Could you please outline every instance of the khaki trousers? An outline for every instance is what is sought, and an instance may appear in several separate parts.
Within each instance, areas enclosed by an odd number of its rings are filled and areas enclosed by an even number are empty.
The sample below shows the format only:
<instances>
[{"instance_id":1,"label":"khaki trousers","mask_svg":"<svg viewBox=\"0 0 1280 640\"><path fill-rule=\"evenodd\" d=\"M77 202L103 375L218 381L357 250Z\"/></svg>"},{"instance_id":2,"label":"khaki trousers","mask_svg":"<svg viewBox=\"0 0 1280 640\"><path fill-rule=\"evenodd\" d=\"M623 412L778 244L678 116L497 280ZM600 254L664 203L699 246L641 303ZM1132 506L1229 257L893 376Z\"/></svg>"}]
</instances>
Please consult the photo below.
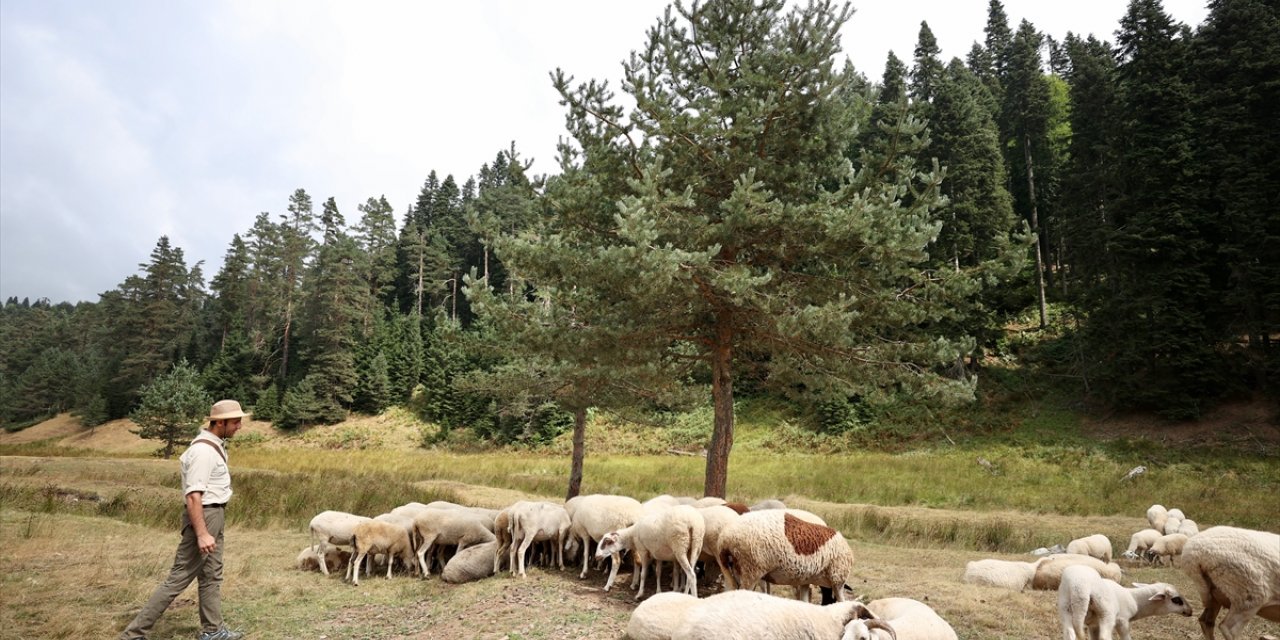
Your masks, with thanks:
<instances>
[{"instance_id":1,"label":"khaki trousers","mask_svg":"<svg viewBox=\"0 0 1280 640\"><path fill-rule=\"evenodd\" d=\"M224 508L211 508L205 507L204 518L207 530L218 541L215 550L207 555L201 554L189 514L183 508L183 522L182 535L170 573L167 578L154 592L142 609L119 637L123 640L146 638L155 624L174 599L186 589L193 580L198 580L198 597L202 632L213 632L223 627L220 596L223 564L223 550Z\"/></svg>"}]
</instances>

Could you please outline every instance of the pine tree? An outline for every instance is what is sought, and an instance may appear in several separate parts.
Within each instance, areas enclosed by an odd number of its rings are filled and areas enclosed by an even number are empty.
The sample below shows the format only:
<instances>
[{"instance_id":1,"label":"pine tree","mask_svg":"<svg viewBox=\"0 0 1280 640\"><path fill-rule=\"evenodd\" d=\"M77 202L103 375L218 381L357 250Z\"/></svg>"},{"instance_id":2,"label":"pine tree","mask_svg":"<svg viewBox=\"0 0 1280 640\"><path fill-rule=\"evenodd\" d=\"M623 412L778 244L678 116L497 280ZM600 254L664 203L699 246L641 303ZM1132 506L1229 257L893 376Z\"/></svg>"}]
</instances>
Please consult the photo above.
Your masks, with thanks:
<instances>
[{"instance_id":1,"label":"pine tree","mask_svg":"<svg viewBox=\"0 0 1280 640\"><path fill-rule=\"evenodd\" d=\"M581 347L578 364L593 367L678 360L710 371L715 421L707 460L706 494L724 496L733 432L734 383L740 362L764 363L770 384L821 394L881 396L891 387L957 398L971 397L972 385L932 374L931 366L951 363L973 343L947 340L920 330L922 324L947 312L938 304L963 277L931 272L923 266L939 225L934 219L939 175L910 173L889 181L896 164L892 156L850 175L845 155L859 111L840 99L843 77L833 69L840 28L850 11L816 3L782 16L783 2L725 1L671 9L650 32L649 43L626 64L623 87L637 102L630 119L602 83L588 82L575 88L563 73L554 74L577 148L562 148L562 177L548 184L550 204L559 214L551 228L498 242L499 254L512 271L527 279L555 312L560 330ZM830 180L841 185L832 192L816 188ZM899 198L910 189L915 195L907 207Z\"/></svg>"},{"instance_id":2,"label":"pine tree","mask_svg":"<svg viewBox=\"0 0 1280 640\"><path fill-rule=\"evenodd\" d=\"M1047 327L1047 305L1045 275L1046 233L1040 217L1041 201L1047 198L1043 179L1050 164L1046 159L1050 157L1049 142L1052 97L1049 83L1042 71L1042 62L1039 51L1043 37L1024 19L1008 48L1001 83L1004 94L1000 126L1012 179L1010 191L1014 197L1015 209L1028 222L1037 236L1034 250L1036 282L1040 327Z\"/></svg>"},{"instance_id":3,"label":"pine tree","mask_svg":"<svg viewBox=\"0 0 1280 640\"><path fill-rule=\"evenodd\" d=\"M1207 318L1213 299L1206 267L1210 263L1206 235L1210 222L1194 204L1193 191L1185 176L1191 172L1193 137L1190 86L1185 75L1189 53L1182 29L1162 10L1157 0L1133 0L1117 34L1117 116L1125 125L1118 134L1117 176L1120 183L1114 213L1115 232L1109 240L1111 255L1117 262L1114 283L1089 319L1094 352L1102 354L1101 376L1111 399L1131 406L1155 409L1170 417L1194 416L1202 409L1204 400L1221 392L1224 382L1215 347L1219 340Z\"/></svg>"},{"instance_id":4,"label":"pine tree","mask_svg":"<svg viewBox=\"0 0 1280 640\"><path fill-rule=\"evenodd\" d=\"M344 221L333 198L329 198L322 207L321 221L323 241L309 275L301 324L306 338L307 374L325 417L320 422L338 422L345 416L345 409L352 405L358 376L355 363L357 341L368 294L359 270L360 254L355 241L345 233Z\"/></svg>"},{"instance_id":5,"label":"pine tree","mask_svg":"<svg viewBox=\"0 0 1280 640\"><path fill-rule=\"evenodd\" d=\"M183 359L140 390L138 406L129 417L140 427L132 432L143 438L163 441L164 445L160 452L165 459L169 459L178 443L195 436L200 430L202 421L213 401L201 385L198 372Z\"/></svg>"},{"instance_id":6,"label":"pine tree","mask_svg":"<svg viewBox=\"0 0 1280 640\"><path fill-rule=\"evenodd\" d=\"M393 209L384 195L376 199L372 197L358 207L362 217L355 229L355 237L363 256L364 276L371 304L366 310L365 323L366 329L380 307L389 305L395 300L396 260L396 227Z\"/></svg>"},{"instance_id":7,"label":"pine tree","mask_svg":"<svg viewBox=\"0 0 1280 640\"><path fill-rule=\"evenodd\" d=\"M300 299L303 273L307 266L315 244L312 234L317 230L311 197L302 189L297 189L290 197L288 215L282 216L282 222L280 226L282 278L276 289L279 299L281 319L279 380L283 383L288 380L290 353L296 316L296 307Z\"/></svg>"},{"instance_id":8,"label":"pine tree","mask_svg":"<svg viewBox=\"0 0 1280 640\"><path fill-rule=\"evenodd\" d=\"M932 117L931 103L935 95L936 88L945 70L939 57L940 51L936 39L927 22L922 20L914 53L914 65L911 72L911 95L920 109L920 117L930 121Z\"/></svg>"},{"instance_id":9,"label":"pine tree","mask_svg":"<svg viewBox=\"0 0 1280 640\"><path fill-rule=\"evenodd\" d=\"M1215 331L1229 341L1240 335L1248 340L1248 358L1237 366L1250 373L1254 389L1273 388L1280 366L1280 353L1273 340L1280 331L1280 260L1264 258L1280 255L1280 209L1275 200L1275 182L1280 173L1280 141L1275 130L1280 118L1280 6L1258 0L1219 0L1209 4L1210 13L1196 35L1191 58L1194 76L1193 111L1196 115L1195 171L1199 203L1216 222L1211 236L1218 242L1217 257L1210 271L1212 287L1223 295L1209 310Z\"/></svg>"}]
</instances>

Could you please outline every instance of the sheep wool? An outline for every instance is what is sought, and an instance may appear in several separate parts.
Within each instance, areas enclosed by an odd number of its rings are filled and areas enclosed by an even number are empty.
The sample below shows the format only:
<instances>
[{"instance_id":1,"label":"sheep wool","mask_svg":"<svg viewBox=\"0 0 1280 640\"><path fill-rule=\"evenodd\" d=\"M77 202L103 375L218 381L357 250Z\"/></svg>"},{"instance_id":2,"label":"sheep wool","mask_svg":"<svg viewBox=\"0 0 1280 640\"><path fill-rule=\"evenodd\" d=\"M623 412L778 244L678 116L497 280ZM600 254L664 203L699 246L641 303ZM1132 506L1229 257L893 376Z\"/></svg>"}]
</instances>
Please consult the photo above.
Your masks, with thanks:
<instances>
[{"instance_id":1,"label":"sheep wool","mask_svg":"<svg viewBox=\"0 0 1280 640\"><path fill-rule=\"evenodd\" d=\"M719 561L726 572L726 585L732 588L749 589L762 579L774 584L797 586L816 585L832 589L837 600L844 600L843 588L852 569L854 557L847 540L834 529L806 522L780 509L746 513L721 532Z\"/></svg>"},{"instance_id":2,"label":"sheep wool","mask_svg":"<svg viewBox=\"0 0 1280 640\"><path fill-rule=\"evenodd\" d=\"M1192 608L1171 584L1161 583L1145 585L1137 584L1132 588L1125 588L1110 580L1106 580L1091 568L1083 565L1074 565L1064 569L1058 593L1058 610L1065 640L1087 640L1091 638L1110 640L1114 630L1123 639L1130 638L1130 624L1132 620L1162 614L1192 615Z\"/></svg>"},{"instance_id":3,"label":"sheep wool","mask_svg":"<svg viewBox=\"0 0 1280 640\"><path fill-rule=\"evenodd\" d=\"M846 627L842 640L876 640L891 638L895 640L958 640L958 636L952 627L930 607L922 602L907 598L885 598L868 602L866 607L875 617L868 620L858 619L850 622Z\"/></svg>"},{"instance_id":4,"label":"sheep wool","mask_svg":"<svg viewBox=\"0 0 1280 640\"><path fill-rule=\"evenodd\" d=\"M667 592L653 595L639 604L633 611L627 625L626 636L627 640L670 640L678 629L685 621L691 609L700 603L699 598L680 592Z\"/></svg>"},{"instance_id":5,"label":"sheep wool","mask_svg":"<svg viewBox=\"0 0 1280 640\"><path fill-rule=\"evenodd\" d=\"M1181 570L1189 576L1197 588L1204 608L1199 621L1205 640L1213 640L1216 617L1223 608L1229 609L1220 626L1222 637L1228 640L1243 640L1243 628L1254 615L1280 623L1280 534L1223 526L1217 526L1206 529L1187 541L1182 551Z\"/></svg>"},{"instance_id":6,"label":"sheep wool","mask_svg":"<svg viewBox=\"0 0 1280 640\"><path fill-rule=\"evenodd\" d=\"M442 578L445 582L454 584L475 581L494 575L494 560L497 555L497 541L491 541L484 543L470 546L454 555L448 562L442 572Z\"/></svg>"},{"instance_id":7,"label":"sheep wool","mask_svg":"<svg viewBox=\"0 0 1280 640\"><path fill-rule=\"evenodd\" d=\"M1096 558L1105 563L1110 563L1112 556L1112 545L1109 539L1103 534L1095 534L1073 540L1067 545L1067 553L1085 555Z\"/></svg>"},{"instance_id":8,"label":"sheep wool","mask_svg":"<svg viewBox=\"0 0 1280 640\"><path fill-rule=\"evenodd\" d=\"M961 581L968 584L974 584L1020 591L1030 589L1038 562L1009 561L994 559L984 559L967 563Z\"/></svg>"},{"instance_id":9,"label":"sheep wool","mask_svg":"<svg viewBox=\"0 0 1280 640\"><path fill-rule=\"evenodd\" d=\"M758 640L839 638L845 627L851 620L871 615L863 604L852 600L828 605L817 605L756 592L739 590L713 595L689 608L686 619L670 637L674 640Z\"/></svg>"},{"instance_id":10,"label":"sheep wool","mask_svg":"<svg viewBox=\"0 0 1280 640\"><path fill-rule=\"evenodd\" d=\"M1062 554L1044 558L1038 564L1032 580L1032 588L1036 590L1055 590L1059 588L1063 572L1067 567L1075 565L1085 565L1090 567L1104 578L1117 582L1122 579L1122 572L1120 567L1114 563L1104 563L1095 557L1075 554Z\"/></svg>"}]
</instances>

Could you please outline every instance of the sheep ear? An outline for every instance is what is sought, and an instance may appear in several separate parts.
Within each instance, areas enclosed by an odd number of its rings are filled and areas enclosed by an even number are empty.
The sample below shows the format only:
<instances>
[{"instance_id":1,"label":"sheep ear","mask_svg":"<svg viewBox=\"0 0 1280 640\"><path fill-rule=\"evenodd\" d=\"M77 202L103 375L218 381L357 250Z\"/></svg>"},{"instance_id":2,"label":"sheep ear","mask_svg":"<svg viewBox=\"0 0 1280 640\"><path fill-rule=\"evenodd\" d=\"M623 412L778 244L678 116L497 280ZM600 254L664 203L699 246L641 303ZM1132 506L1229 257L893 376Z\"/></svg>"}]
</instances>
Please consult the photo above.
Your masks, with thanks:
<instances>
[{"instance_id":1,"label":"sheep ear","mask_svg":"<svg viewBox=\"0 0 1280 640\"><path fill-rule=\"evenodd\" d=\"M853 602L847 614L843 625L848 625L851 621L862 619L872 619L876 616L860 602Z\"/></svg>"},{"instance_id":2,"label":"sheep ear","mask_svg":"<svg viewBox=\"0 0 1280 640\"><path fill-rule=\"evenodd\" d=\"M1148 599L1151 601L1162 601L1168 598L1168 594L1163 591L1154 594Z\"/></svg>"}]
</instances>

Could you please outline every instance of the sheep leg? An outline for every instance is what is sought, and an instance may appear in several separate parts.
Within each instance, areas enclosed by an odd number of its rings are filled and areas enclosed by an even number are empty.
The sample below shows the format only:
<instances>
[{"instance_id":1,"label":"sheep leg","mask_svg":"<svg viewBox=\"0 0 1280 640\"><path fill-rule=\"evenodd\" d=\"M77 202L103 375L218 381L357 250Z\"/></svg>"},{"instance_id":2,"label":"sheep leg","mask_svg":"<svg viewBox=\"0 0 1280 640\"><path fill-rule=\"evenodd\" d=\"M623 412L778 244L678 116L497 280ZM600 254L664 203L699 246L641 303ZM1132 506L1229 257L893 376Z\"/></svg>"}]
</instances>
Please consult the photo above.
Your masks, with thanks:
<instances>
[{"instance_id":1,"label":"sheep leg","mask_svg":"<svg viewBox=\"0 0 1280 640\"><path fill-rule=\"evenodd\" d=\"M608 592L615 580L621 560L620 555L616 552L610 555L611 563L611 569L605 586L604 591Z\"/></svg>"},{"instance_id":2,"label":"sheep leg","mask_svg":"<svg viewBox=\"0 0 1280 640\"><path fill-rule=\"evenodd\" d=\"M582 570L580 575L580 579L584 579L586 576L589 564L589 549L590 543L584 536L583 541L583 553ZM608 589L608 585L606 585L606 592Z\"/></svg>"},{"instance_id":3,"label":"sheep leg","mask_svg":"<svg viewBox=\"0 0 1280 640\"><path fill-rule=\"evenodd\" d=\"M684 592L696 597L697 593L696 578L693 567L688 558L680 554L676 554L676 561L683 570L685 583L684 587ZM673 591L677 590L673 586Z\"/></svg>"},{"instance_id":4,"label":"sheep leg","mask_svg":"<svg viewBox=\"0 0 1280 640\"><path fill-rule=\"evenodd\" d=\"M419 547L418 554L418 561L422 574L423 579L430 575L429 566L426 561L426 557L435 541L436 535L429 537L424 537L423 544Z\"/></svg>"},{"instance_id":5,"label":"sheep leg","mask_svg":"<svg viewBox=\"0 0 1280 640\"><path fill-rule=\"evenodd\" d=\"M647 579L648 568L650 563L649 558L645 557L637 552L633 562L639 566L639 589L636 594L636 599L639 600L643 595ZM658 572L659 590L660 588L660 567L659 565Z\"/></svg>"},{"instance_id":6,"label":"sheep leg","mask_svg":"<svg viewBox=\"0 0 1280 640\"><path fill-rule=\"evenodd\" d=\"M1225 640L1235 640L1243 637L1244 626L1251 620L1261 607L1237 605L1231 608L1228 613L1223 619L1219 627L1221 634Z\"/></svg>"},{"instance_id":7,"label":"sheep leg","mask_svg":"<svg viewBox=\"0 0 1280 640\"><path fill-rule=\"evenodd\" d=\"M386 579L390 579L392 574L392 570L397 556L393 554L389 549L386 555L387 561L387 568Z\"/></svg>"},{"instance_id":8,"label":"sheep leg","mask_svg":"<svg viewBox=\"0 0 1280 640\"><path fill-rule=\"evenodd\" d=\"M525 537L520 546L519 553L519 575L523 578L528 578L525 569L525 555L529 548L533 543L533 536L525 536Z\"/></svg>"},{"instance_id":9,"label":"sheep leg","mask_svg":"<svg viewBox=\"0 0 1280 640\"><path fill-rule=\"evenodd\" d=\"M354 564L356 568L352 581L355 587L359 585L359 563L364 560L366 556L366 552L361 551L358 555Z\"/></svg>"}]
</instances>

